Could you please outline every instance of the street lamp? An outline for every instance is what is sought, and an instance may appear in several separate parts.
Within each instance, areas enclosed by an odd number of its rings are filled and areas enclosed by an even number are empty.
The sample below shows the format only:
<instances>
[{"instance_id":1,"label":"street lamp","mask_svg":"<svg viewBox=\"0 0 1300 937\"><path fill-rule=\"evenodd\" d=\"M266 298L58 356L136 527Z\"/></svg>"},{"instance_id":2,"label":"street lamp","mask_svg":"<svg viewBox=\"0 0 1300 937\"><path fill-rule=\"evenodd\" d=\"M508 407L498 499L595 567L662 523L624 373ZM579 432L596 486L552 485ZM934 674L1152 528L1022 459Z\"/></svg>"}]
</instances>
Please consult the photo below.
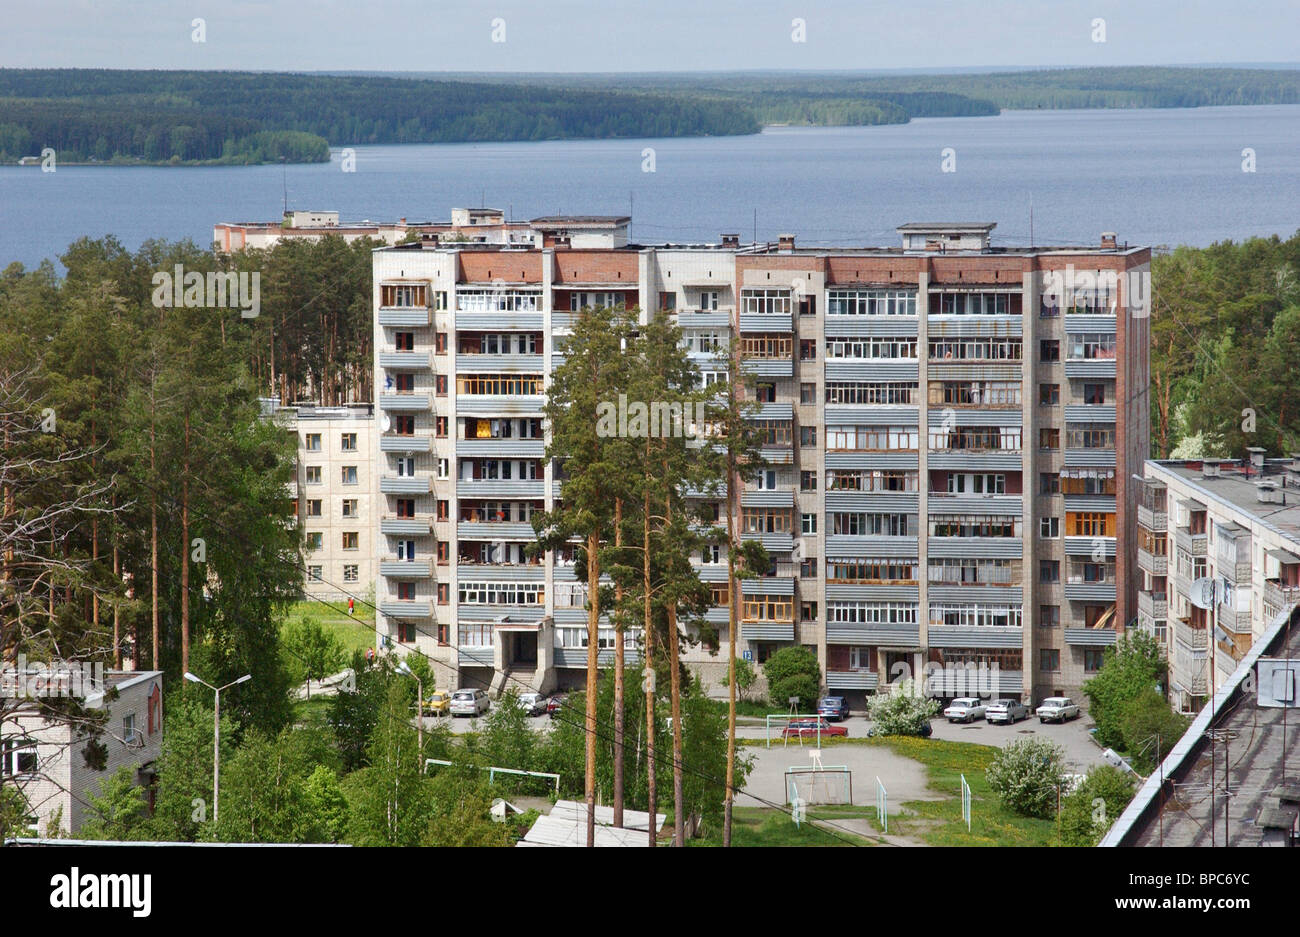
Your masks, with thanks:
<instances>
[{"instance_id":1,"label":"street lamp","mask_svg":"<svg viewBox=\"0 0 1300 937\"><path fill-rule=\"evenodd\" d=\"M417 729L418 751L423 758L423 704L422 681L419 675L414 673L405 659L399 661L396 667L397 671L413 677L417 683Z\"/></svg>"},{"instance_id":2,"label":"street lamp","mask_svg":"<svg viewBox=\"0 0 1300 937\"><path fill-rule=\"evenodd\" d=\"M219 688L207 683L192 673L187 671L184 675L184 679L191 682L200 684L214 691L214 768L213 791L213 821L215 826L218 820L219 804L219 733L220 695L221 691L250 680L252 674L247 674Z\"/></svg>"}]
</instances>

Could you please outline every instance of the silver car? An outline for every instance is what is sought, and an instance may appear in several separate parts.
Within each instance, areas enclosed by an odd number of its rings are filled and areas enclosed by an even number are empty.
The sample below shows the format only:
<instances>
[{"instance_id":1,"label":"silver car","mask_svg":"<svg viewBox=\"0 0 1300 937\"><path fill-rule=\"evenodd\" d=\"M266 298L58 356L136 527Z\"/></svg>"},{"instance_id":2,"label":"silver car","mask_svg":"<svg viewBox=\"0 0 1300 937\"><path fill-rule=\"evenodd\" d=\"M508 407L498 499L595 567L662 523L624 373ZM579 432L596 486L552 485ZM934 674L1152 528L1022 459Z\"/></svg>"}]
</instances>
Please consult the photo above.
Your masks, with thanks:
<instances>
[{"instance_id":1,"label":"silver car","mask_svg":"<svg viewBox=\"0 0 1300 937\"><path fill-rule=\"evenodd\" d=\"M460 689L452 693L449 710L452 717L465 716L476 717L487 712L490 706L490 702L485 692L481 689Z\"/></svg>"},{"instance_id":2,"label":"silver car","mask_svg":"<svg viewBox=\"0 0 1300 937\"><path fill-rule=\"evenodd\" d=\"M528 716L538 716L546 712L547 704L547 697L541 693L527 692L517 696L518 707Z\"/></svg>"},{"instance_id":3,"label":"silver car","mask_svg":"<svg viewBox=\"0 0 1300 937\"><path fill-rule=\"evenodd\" d=\"M1028 706L1019 700L1011 698L1002 698L994 701L987 707L985 717L987 722L1013 724L1030 716L1030 711Z\"/></svg>"},{"instance_id":4,"label":"silver car","mask_svg":"<svg viewBox=\"0 0 1300 937\"><path fill-rule=\"evenodd\" d=\"M1035 712L1041 723L1054 722L1063 723L1068 720L1076 718L1081 714L1078 705L1069 697L1049 697L1043 701Z\"/></svg>"}]
</instances>

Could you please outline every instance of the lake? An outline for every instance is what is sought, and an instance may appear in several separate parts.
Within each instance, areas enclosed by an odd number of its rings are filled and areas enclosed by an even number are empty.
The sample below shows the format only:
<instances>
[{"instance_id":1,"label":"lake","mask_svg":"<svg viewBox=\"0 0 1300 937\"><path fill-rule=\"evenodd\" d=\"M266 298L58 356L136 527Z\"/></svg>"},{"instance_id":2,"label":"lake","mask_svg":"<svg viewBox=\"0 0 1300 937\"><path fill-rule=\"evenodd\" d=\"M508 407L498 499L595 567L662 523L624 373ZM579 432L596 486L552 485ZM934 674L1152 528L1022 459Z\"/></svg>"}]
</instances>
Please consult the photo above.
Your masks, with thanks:
<instances>
[{"instance_id":1,"label":"lake","mask_svg":"<svg viewBox=\"0 0 1300 937\"><path fill-rule=\"evenodd\" d=\"M115 234L132 250L148 237L189 238L207 245L213 223L279 218L286 189L290 208L339 210L344 220L446 220L453 205L507 208L516 220L547 214L633 214L632 235L637 242L704 241L732 231L765 239L793 231L802 245L895 245L895 226L908 221L997 221L994 244L1028 242L1032 204L1035 244L1094 243L1102 230L1115 230L1123 242L1173 246L1272 234L1288 236L1300 228L1300 105L1153 110L1009 111L995 117L918 119L904 125L854 128L769 128L759 135L740 137L355 147L355 172L344 172L339 148L328 165L183 168L62 166L52 173L18 166L0 167L0 267L16 260L30 266L61 253L77 236ZM1257 172L1242 172L1243 148L1256 152ZM955 152L955 172L940 168L945 147ZM643 172L645 148L653 148L654 172Z\"/></svg>"}]
</instances>

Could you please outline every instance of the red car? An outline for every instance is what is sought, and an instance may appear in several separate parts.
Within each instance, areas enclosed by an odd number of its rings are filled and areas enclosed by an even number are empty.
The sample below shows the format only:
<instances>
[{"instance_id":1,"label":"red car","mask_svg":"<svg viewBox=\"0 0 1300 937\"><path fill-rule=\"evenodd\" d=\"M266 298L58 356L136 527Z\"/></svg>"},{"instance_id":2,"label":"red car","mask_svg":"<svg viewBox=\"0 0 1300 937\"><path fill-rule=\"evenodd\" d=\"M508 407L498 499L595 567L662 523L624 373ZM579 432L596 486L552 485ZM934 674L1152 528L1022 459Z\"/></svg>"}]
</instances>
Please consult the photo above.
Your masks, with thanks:
<instances>
[{"instance_id":1,"label":"red car","mask_svg":"<svg viewBox=\"0 0 1300 937\"><path fill-rule=\"evenodd\" d=\"M819 734L823 737L834 736L847 737L849 733L846 726L833 724L824 718L818 719L805 719L794 721L786 725L782 733L784 737L811 737L816 738Z\"/></svg>"}]
</instances>

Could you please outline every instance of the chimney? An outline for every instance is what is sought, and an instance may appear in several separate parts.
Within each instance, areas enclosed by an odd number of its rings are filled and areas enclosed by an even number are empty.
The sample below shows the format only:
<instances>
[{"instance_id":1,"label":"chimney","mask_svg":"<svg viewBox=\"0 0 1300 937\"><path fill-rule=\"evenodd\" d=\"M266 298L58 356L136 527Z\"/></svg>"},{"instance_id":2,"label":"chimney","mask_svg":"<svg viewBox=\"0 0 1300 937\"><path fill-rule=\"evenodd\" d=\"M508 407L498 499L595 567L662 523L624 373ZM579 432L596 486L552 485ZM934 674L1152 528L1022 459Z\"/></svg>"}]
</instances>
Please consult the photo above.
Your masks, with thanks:
<instances>
[{"instance_id":1,"label":"chimney","mask_svg":"<svg viewBox=\"0 0 1300 937\"><path fill-rule=\"evenodd\" d=\"M1117 233L1112 231L1102 232L1100 239L1100 247L1104 250L1113 250L1117 248Z\"/></svg>"},{"instance_id":2,"label":"chimney","mask_svg":"<svg viewBox=\"0 0 1300 937\"><path fill-rule=\"evenodd\" d=\"M1222 460L1217 458L1206 458L1202 460L1202 473L1204 478L1217 478L1221 476L1221 471L1220 469Z\"/></svg>"},{"instance_id":3,"label":"chimney","mask_svg":"<svg viewBox=\"0 0 1300 937\"><path fill-rule=\"evenodd\" d=\"M399 219L400 223L400 225L405 226L407 223L407 218L403 217Z\"/></svg>"},{"instance_id":4,"label":"chimney","mask_svg":"<svg viewBox=\"0 0 1300 937\"><path fill-rule=\"evenodd\" d=\"M740 243L740 235L737 233L725 233L721 235L721 246L724 248L738 248Z\"/></svg>"},{"instance_id":5,"label":"chimney","mask_svg":"<svg viewBox=\"0 0 1300 937\"><path fill-rule=\"evenodd\" d=\"M778 246L780 250L786 250L793 251L795 248L795 234L778 234Z\"/></svg>"},{"instance_id":6,"label":"chimney","mask_svg":"<svg viewBox=\"0 0 1300 937\"><path fill-rule=\"evenodd\" d=\"M1262 447L1247 447L1249 462L1251 466L1262 471L1265 463L1265 455L1267 450Z\"/></svg>"}]
</instances>

